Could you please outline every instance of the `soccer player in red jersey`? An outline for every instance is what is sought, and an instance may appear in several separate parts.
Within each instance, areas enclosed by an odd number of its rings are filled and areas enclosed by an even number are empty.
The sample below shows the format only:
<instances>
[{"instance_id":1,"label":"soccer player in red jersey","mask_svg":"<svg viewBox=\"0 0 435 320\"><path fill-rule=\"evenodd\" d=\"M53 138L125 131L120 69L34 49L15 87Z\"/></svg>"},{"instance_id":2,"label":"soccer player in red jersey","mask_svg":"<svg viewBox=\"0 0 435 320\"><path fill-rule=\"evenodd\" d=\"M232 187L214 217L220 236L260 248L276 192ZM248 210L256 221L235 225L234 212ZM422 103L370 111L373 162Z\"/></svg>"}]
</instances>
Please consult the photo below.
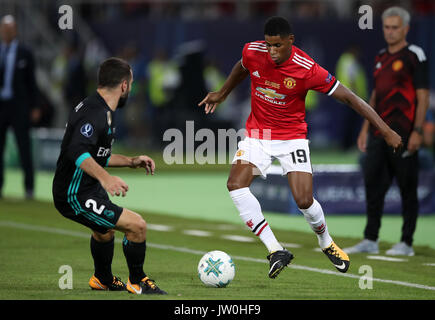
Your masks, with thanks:
<instances>
[{"instance_id":1,"label":"soccer player in red jersey","mask_svg":"<svg viewBox=\"0 0 435 320\"><path fill-rule=\"evenodd\" d=\"M246 138L239 143L237 152L234 158L227 185L230 195L244 222L261 240L269 251L268 258L270 262L269 278L275 278L291 261L294 256L280 245L263 215L259 202L250 191L249 187L254 178L260 175L265 178L267 168L271 165L273 158L278 159L283 170L283 175L287 175L289 185L297 205L318 238L319 245L338 271L345 272L349 269L349 257L334 242L329 234L322 207L313 197L313 184L305 118L305 97L308 90L315 90L331 96L340 101L349 105L379 130L387 143L395 149L401 146L401 137L387 126L370 106L344 86L332 75L318 64L308 55L293 44L295 39L288 21L281 17L272 17L267 20L264 29L265 41L248 42L244 47L241 60L236 63L221 89L216 92L211 92L198 104L205 107L206 114L213 112L219 103L223 102L230 92L249 75L251 79L251 112L246 124Z\"/></svg>"}]
</instances>

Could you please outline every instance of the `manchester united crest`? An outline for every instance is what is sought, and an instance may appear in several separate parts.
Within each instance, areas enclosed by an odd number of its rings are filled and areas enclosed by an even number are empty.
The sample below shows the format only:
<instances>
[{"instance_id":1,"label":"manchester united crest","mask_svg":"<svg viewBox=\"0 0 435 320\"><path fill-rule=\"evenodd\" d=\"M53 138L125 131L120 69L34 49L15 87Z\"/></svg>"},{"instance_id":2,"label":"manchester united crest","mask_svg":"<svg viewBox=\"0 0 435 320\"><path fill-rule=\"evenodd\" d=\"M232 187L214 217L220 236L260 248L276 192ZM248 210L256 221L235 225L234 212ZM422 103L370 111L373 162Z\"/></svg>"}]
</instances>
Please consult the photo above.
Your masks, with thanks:
<instances>
[{"instance_id":1,"label":"manchester united crest","mask_svg":"<svg viewBox=\"0 0 435 320\"><path fill-rule=\"evenodd\" d=\"M393 71L397 71L401 70L403 66L403 62L401 60L397 60L392 63L392 67Z\"/></svg>"},{"instance_id":2,"label":"manchester united crest","mask_svg":"<svg viewBox=\"0 0 435 320\"><path fill-rule=\"evenodd\" d=\"M296 82L293 78L289 77L285 78L283 82L284 82L284 86L288 89L291 89L295 87L296 83Z\"/></svg>"}]
</instances>

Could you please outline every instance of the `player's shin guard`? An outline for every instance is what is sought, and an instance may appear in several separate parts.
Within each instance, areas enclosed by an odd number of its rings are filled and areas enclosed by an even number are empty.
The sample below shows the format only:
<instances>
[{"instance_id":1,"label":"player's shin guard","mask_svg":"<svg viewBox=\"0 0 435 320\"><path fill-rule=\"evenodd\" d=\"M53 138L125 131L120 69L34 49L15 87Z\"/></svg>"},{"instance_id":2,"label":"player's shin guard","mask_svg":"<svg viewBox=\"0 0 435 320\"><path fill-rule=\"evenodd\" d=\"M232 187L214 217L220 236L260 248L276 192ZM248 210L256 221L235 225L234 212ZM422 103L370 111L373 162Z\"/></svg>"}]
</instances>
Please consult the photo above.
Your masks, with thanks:
<instances>
[{"instance_id":1,"label":"player's shin guard","mask_svg":"<svg viewBox=\"0 0 435 320\"><path fill-rule=\"evenodd\" d=\"M123 243L123 250L127 263L129 271L129 278L130 282L136 284L140 282L146 275L143 270L144 260L145 262L146 245L146 241L139 243L134 242L130 241L124 236Z\"/></svg>"},{"instance_id":2,"label":"player's shin guard","mask_svg":"<svg viewBox=\"0 0 435 320\"><path fill-rule=\"evenodd\" d=\"M111 267L113 257L114 249L114 238L108 242L99 242L91 235L90 246L91 252L94 262L94 266L95 270L94 274L103 284L107 285L112 283L113 277Z\"/></svg>"},{"instance_id":3,"label":"player's shin guard","mask_svg":"<svg viewBox=\"0 0 435 320\"><path fill-rule=\"evenodd\" d=\"M312 229L316 234L318 238L319 245L322 249L327 247L331 245L332 239L329 234L324 215L321 205L316 201L318 200L314 199L313 204L309 208L305 209L299 209L303 214L306 220Z\"/></svg>"},{"instance_id":4,"label":"player's shin guard","mask_svg":"<svg viewBox=\"0 0 435 320\"><path fill-rule=\"evenodd\" d=\"M262 213L260 204L248 187L235 190L229 192L234 203L240 214L240 216L244 222L254 234L258 236L270 252L274 252L278 250L282 250L283 248L276 239L270 227L264 217Z\"/></svg>"}]
</instances>

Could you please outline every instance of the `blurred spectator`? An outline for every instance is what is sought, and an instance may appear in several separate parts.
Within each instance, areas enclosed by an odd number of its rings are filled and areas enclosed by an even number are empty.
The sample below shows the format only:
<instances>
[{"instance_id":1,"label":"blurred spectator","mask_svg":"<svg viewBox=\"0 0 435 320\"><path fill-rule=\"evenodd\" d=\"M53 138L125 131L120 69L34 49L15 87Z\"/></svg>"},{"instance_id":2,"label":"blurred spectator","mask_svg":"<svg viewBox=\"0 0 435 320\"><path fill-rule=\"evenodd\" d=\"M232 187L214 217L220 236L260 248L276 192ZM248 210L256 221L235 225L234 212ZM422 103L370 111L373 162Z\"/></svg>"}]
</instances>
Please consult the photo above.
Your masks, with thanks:
<instances>
[{"instance_id":1,"label":"blurred spectator","mask_svg":"<svg viewBox=\"0 0 435 320\"><path fill-rule=\"evenodd\" d=\"M184 130L186 121L194 119L196 128L201 128L205 127L210 128L210 121L203 115L203 111L197 107L198 102L201 101L206 92L206 86L204 78L204 52L205 48L203 40L195 40L193 41L185 42L178 48L177 61L180 73L180 83L175 92L173 102L171 102L171 107L179 114L183 114L183 117L177 117L176 119L175 127L179 128Z\"/></svg>"},{"instance_id":2,"label":"blurred spectator","mask_svg":"<svg viewBox=\"0 0 435 320\"><path fill-rule=\"evenodd\" d=\"M367 77L363 67L360 61L360 50L358 46L354 44L349 47L338 59L336 67L336 76L339 81L363 99L367 101L368 96ZM343 131L341 135L342 139L341 144L344 149L347 149L353 147L359 132L358 128L360 127L362 119L355 111L346 107L342 107L343 119Z\"/></svg>"},{"instance_id":3,"label":"blurred spectator","mask_svg":"<svg viewBox=\"0 0 435 320\"><path fill-rule=\"evenodd\" d=\"M207 63L204 68L203 74L206 86L206 89L210 92L217 91L221 88L225 81L226 77L224 73L220 70L215 60L211 59ZM215 112L216 119L227 121L236 124L235 119L237 119L237 115L234 113L238 111L234 104L234 99L235 95L230 95L224 102L219 105Z\"/></svg>"},{"instance_id":4,"label":"blurred spectator","mask_svg":"<svg viewBox=\"0 0 435 320\"><path fill-rule=\"evenodd\" d=\"M90 41L86 41L83 57L83 61L86 74L87 74L89 79L92 79L91 74L94 78L97 74L100 63L110 56L108 52L102 43L101 39L96 37L92 37ZM89 81L87 92L91 92L95 90L95 85L93 81Z\"/></svg>"},{"instance_id":5,"label":"blurred spectator","mask_svg":"<svg viewBox=\"0 0 435 320\"><path fill-rule=\"evenodd\" d=\"M34 119L32 125L34 127L51 127L53 123L55 109L53 105L48 98L42 91L37 88L37 97L36 104L37 108L39 111L39 117Z\"/></svg>"},{"instance_id":6,"label":"blurred spectator","mask_svg":"<svg viewBox=\"0 0 435 320\"><path fill-rule=\"evenodd\" d=\"M85 71L83 59L83 55L76 40L68 44L64 52L66 61L66 66L64 89L64 96L67 101L68 108L73 108L82 100L86 97L87 93L87 75Z\"/></svg>"},{"instance_id":7,"label":"blurred spectator","mask_svg":"<svg viewBox=\"0 0 435 320\"><path fill-rule=\"evenodd\" d=\"M174 124L174 117L169 103L173 97L174 93L180 82L180 76L177 64L173 61L169 60L168 56L165 50L158 48L153 58L149 63L146 69L148 82L148 93L150 104L150 114L152 121L152 130L154 137L154 145L160 145L164 130ZM176 101L175 103L179 103L181 101Z\"/></svg>"},{"instance_id":8,"label":"blurred spectator","mask_svg":"<svg viewBox=\"0 0 435 320\"><path fill-rule=\"evenodd\" d=\"M17 27L16 22L13 16L7 15L2 18L0 24L1 42L0 59L0 172L0 198L2 189L4 177L3 175L4 171L3 155L7 130L10 125L13 129L17 143L21 161L21 165L24 172L25 195L27 199L32 199L34 195L34 168L31 149L31 142L29 133L32 122L37 122L41 115L40 110L36 108L37 94L37 87L34 72L34 60L32 52L21 44L17 38Z\"/></svg>"},{"instance_id":9,"label":"blurred spectator","mask_svg":"<svg viewBox=\"0 0 435 320\"><path fill-rule=\"evenodd\" d=\"M318 18L326 15L327 10L327 7L328 3L323 3L319 1L302 1L300 2L296 2L295 5L295 16L299 18Z\"/></svg>"},{"instance_id":10,"label":"blurred spectator","mask_svg":"<svg viewBox=\"0 0 435 320\"><path fill-rule=\"evenodd\" d=\"M134 79L129 96L129 108L121 109L116 116L117 120L117 128L116 137L127 144L135 144L139 146L145 146L148 141L149 131L149 122L144 127L144 122L143 120L146 106L145 99L145 91L146 65L144 57L140 53L136 44L134 43L129 43L123 47L119 55L119 57L127 61L132 69Z\"/></svg>"}]
</instances>

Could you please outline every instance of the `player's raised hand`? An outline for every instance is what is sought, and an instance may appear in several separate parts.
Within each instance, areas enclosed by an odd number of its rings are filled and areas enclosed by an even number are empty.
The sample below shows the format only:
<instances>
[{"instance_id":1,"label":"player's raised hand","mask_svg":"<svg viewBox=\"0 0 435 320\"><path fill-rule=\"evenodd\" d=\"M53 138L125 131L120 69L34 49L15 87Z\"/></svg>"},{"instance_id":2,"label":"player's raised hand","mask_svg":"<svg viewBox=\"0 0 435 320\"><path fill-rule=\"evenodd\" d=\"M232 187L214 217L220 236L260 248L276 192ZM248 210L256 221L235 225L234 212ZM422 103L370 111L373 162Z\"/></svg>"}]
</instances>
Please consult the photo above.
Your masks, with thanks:
<instances>
[{"instance_id":1,"label":"player's raised hand","mask_svg":"<svg viewBox=\"0 0 435 320\"><path fill-rule=\"evenodd\" d=\"M220 92L211 92L207 94L207 95L197 106L201 106L205 104L205 112L206 114L211 113L213 113L217 106L219 104L224 101L224 98Z\"/></svg>"},{"instance_id":2,"label":"player's raised hand","mask_svg":"<svg viewBox=\"0 0 435 320\"><path fill-rule=\"evenodd\" d=\"M394 131L391 128L384 137L385 140L387 144L393 148L394 152L399 149L403 146L401 137Z\"/></svg>"},{"instance_id":3,"label":"player's raised hand","mask_svg":"<svg viewBox=\"0 0 435 320\"><path fill-rule=\"evenodd\" d=\"M109 193L113 196L118 196L122 195L124 197L129 188L127 184L120 178L116 176L111 176L110 174L107 178L102 181L102 187Z\"/></svg>"},{"instance_id":4,"label":"player's raised hand","mask_svg":"<svg viewBox=\"0 0 435 320\"><path fill-rule=\"evenodd\" d=\"M133 157L132 159L132 163L131 168L144 168L146 169L146 173L147 175L151 173L151 175L154 175L155 168L155 164L154 160L149 157L145 155L139 155L141 156Z\"/></svg>"}]
</instances>

